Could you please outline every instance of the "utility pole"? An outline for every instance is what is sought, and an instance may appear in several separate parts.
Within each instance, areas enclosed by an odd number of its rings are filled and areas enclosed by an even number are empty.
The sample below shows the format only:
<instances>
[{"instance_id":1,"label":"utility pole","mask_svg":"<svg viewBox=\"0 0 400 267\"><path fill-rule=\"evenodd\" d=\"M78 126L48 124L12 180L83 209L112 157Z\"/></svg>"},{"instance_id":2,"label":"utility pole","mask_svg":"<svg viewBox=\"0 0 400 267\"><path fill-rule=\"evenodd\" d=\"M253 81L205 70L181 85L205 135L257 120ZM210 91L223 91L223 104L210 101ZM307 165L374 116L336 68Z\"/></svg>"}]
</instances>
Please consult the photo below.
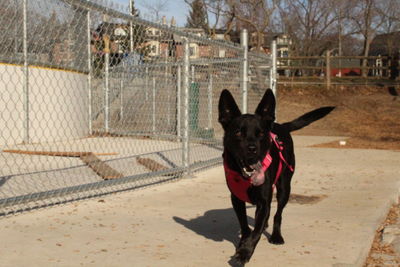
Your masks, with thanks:
<instances>
[{"instance_id":1,"label":"utility pole","mask_svg":"<svg viewBox=\"0 0 400 267\"><path fill-rule=\"evenodd\" d=\"M131 20L129 23L130 27L129 25L130 32L129 37L130 35L130 52L132 53L134 49L133 38L133 25ZM130 0L129 5L129 7L130 15L134 16L135 15L134 12L135 14L134 5L134 0Z\"/></svg>"},{"instance_id":2,"label":"utility pole","mask_svg":"<svg viewBox=\"0 0 400 267\"><path fill-rule=\"evenodd\" d=\"M339 3L339 7L338 24L338 55L339 57L342 56L342 5L343 1L340 1ZM341 77L341 58L339 58L339 69L338 76Z\"/></svg>"},{"instance_id":3,"label":"utility pole","mask_svg":"<svg viewBox=\"0 0 400 267\"><path fill-rule=\"evenodd\" d=\"M325 58L326 66L326 76L325 74L326 80L326 85L327 89L330 89L331 85L331 58L330 60L331 55L331 51L328 49L326 52L326 60Z\"/></svg>"}]
</instances>

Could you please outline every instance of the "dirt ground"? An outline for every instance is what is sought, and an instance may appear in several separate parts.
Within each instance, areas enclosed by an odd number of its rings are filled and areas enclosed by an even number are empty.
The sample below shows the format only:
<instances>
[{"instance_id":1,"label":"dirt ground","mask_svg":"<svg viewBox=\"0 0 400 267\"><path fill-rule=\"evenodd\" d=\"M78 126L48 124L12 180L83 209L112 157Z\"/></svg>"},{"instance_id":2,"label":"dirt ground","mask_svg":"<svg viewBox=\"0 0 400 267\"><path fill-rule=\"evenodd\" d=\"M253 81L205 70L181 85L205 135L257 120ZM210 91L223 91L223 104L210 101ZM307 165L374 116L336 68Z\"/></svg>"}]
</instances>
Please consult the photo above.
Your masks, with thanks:
<instances>
[{"instance_id":1,"label":"dirt ground","mask_svg":"<svg viewBox=\"0 0 400 267\"><path fill-rule=\"evenodd\" d=\"M400 266L400 256L398 252L394 249L392 245L385 244L382 240L382 236L384 228L391 225L399 225L400 208L400 204L394 204L391 208L385 220L381 225L376 231L374 239L368 256L363 267L395 266ZM390 261L390 264L387 262Z\"/></svg>"},{"instance_id":2,"label":"dirt ground","mask_svg":"<svg viewBox=\"0 0 400 267\"><path fill-rule=\"evenodd\" d=\"M400 150L400 98L390 95L386 87L356 86L339 86L329 89L314 86L306 87L292 88L281 85L278 88L278 121L283 122L293 119L306 112L325 105L336 106L336 109L324 119L296 132L295 134L339 136L349 137L346 141L345 148L360 148L383 149ZM341 147L338 142L320 145L327 147Z\"/></svg>"},{"instance_id":3,"label":"dirt ground","mask_svg":"<svg viewBox=\"0 0 400 267\"><path fill-rule=\"evenodd\" d=\"M365 86L337 87L330 89L314 87L291 88L281 85L278 89L278 120L282 122L290 120L308 111L321 106L330 105L336 106L335 110L327 117L295 133L294 134L340 136L347 137L345 145L340 145L338 141L319 145L320 147L378 149L400 150L400 98L389 94L388 89L384 87L369 87ZM389 212L387 218L377 230L369 255L364 266L386 266L384 258L391 257L400 264L400 257L392 247L382 243L382 230L385 226L396 223L399 219L400 205L396 203Z\"/></svg>"}]
</instances>

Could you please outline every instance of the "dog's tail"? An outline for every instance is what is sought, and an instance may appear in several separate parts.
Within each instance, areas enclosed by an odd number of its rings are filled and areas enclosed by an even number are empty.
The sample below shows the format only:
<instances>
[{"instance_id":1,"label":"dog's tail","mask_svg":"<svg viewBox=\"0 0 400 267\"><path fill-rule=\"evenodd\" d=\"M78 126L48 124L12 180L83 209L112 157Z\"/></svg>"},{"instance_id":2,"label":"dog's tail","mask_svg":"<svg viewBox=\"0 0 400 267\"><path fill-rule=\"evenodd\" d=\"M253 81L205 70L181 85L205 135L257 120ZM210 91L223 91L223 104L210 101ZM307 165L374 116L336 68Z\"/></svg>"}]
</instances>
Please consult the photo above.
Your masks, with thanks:
<instances>
[{"instance_id":1,"label":"dog's tail","mask_svg":"<svg viewBox=\"0 0 400 267\"><path fill-rule=\"evenodd\" d=\"M329 114L335 107L331 106L327 106L325 107L319 108L305 114L294 120L290 122L284 123L281 126L283 129L289 132L295 131L300 129L312 123L313 122L318 120Z\"/></svg>"}]
</instances>

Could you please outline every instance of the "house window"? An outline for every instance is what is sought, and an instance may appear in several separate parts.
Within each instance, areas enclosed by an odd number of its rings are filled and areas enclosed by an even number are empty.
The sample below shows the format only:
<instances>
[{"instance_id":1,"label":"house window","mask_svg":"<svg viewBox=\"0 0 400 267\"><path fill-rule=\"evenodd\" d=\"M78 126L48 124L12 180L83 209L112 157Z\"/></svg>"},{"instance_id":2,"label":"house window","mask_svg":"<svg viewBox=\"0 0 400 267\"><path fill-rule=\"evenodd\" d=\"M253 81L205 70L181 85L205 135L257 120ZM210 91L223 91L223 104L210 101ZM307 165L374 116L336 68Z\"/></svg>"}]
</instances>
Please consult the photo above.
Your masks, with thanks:
<instances>
[{"instance_id":1,"label":"house window","mask_svg":"<svg viewBox=\"0 0 400 267\"><path fill-rule=\"evenodd\" d=\"M119 36L126 36L127 34L124 29L120 28L118 28L114 30L114 35Z\"/></svg>"},{"instance_id":2,"label":"house window","mask_svg":"<svg viewBox=\"0 0 400 267\"><path fill-rule=\"evenodd\" d=\"M190 47L189 48L189 55L192 57L196 55L196 47L192 47L194 46Z\"/></svg>"},{"instance_id":3,"label":"house window","mask_svg":"<svg viewBox=\"0 0 400 267\"><path fill-rule=\"evenodd\" d=\"M288 57L288 50L278 50L278 55L276 56L281 57Z\"/></svg>"}]
</instances>

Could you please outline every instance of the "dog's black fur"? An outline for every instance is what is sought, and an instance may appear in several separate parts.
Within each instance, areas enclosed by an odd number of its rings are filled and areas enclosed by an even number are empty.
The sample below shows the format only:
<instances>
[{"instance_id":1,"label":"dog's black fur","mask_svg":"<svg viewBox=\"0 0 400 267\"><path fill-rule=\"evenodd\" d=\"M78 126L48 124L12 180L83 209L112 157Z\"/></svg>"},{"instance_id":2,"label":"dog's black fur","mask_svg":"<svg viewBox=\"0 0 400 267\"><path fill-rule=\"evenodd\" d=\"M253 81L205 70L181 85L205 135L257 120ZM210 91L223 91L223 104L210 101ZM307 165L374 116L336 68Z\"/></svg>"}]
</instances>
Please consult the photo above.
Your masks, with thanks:
<instances>
[{"instance_id":1,"label":"dog's black fur","mask_svg":"<svg viewBox=\"0 0 400 267\"><path fill-rule=\"evenodd\" d=\"M242 174L243 178L248 176L248 172L257 162L261 162L269 150L273 159L271 165L265 173L265 181L262 185L249 187L248 194L252 203L256 205L255 222L253 232L248 226L245 203L231 193L231 200L241 228L241 238L236 250L234 258L242 264L249 261L260 238L267 224L270 213L270 208L273 192L272 186L277 172L279 161L278 148L271 144L270 133L271 131L277 135L284 146L283 155L289 165L295 167L295 159L292 140L290 132L297 130L325 116L332 111L335 107L325 107L314 110L290 122L281 124L275 122L275 98L272 91L268 88L257 108L254 115L241 113L233 97L227 89L222 91L219 102L219 120L225 132L223 141L224 149L224 157L230 169ZM281 175L276 185L278 206L274 219L273 229L268 241L273 244L283 244L284 240L281 233L282 212L288 201L291 188L290 184L293 173L284 163Z\"/></svg>"}]
</instances>

